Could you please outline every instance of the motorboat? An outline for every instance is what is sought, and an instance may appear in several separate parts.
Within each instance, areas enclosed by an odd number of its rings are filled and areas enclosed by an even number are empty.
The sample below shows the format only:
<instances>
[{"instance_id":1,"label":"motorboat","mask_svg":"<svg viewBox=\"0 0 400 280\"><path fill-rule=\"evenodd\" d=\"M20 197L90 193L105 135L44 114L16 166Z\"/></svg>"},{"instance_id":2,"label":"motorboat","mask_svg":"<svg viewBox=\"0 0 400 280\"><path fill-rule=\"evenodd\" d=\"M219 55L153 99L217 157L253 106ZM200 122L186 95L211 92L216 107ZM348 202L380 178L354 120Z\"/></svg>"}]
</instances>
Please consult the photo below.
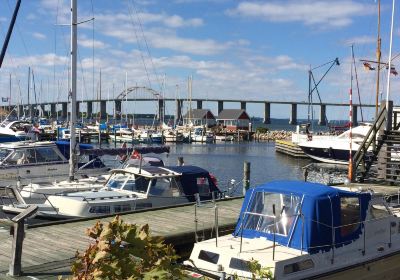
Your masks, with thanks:
<instances>
[{"instance_id":1,"label":"motorboat","mask_svg":"<svg viewBox=\"0 0 400 280\"><path fill-rule=\"evenodd\" d=\"M111 141L118 142L138 142L138 138L136 135L135 131L129 128L125 127L121 127L120 128L116 128L112 129L114 130L113 134L110 134L109 137Z\"/></svg>"},{"instance_id":2,"label":"motorboat","mask_svg":"<svg viewBox=\"0 0 400 280\"><path fill-rule=\"evenodd\" d=\"M350 143L350 130L348 130L337 136L325 136L322 138L317 138L310 141L302 141L298 143L298 145L304 153L313 159L323 162L327 163L344 164L348 164L349 157ZM352 146L352 156L356 153L372 126L372 125L367 123L358 126L352 129L352 136L351 140Z\"/></svg>"},{"instance_id":3,"label":"motorboat","mask_svg":"<svg viewBox=\"0 0 400 280\"><path fill-rule=\"evenodd\" d=\"M195 128L192 135L191 136L193 142L209 143L213 143L214 141L214 134L210 132L206 131L205 132L203 128Z\"/></svg>"},{"instance_id":4,"label":"motorboat","mask_svg":"<svg viewBox=\"0 0 400 280\"><path fill-rule=\"evenodd\" d=\"M154 143L162 144L164 142L164 138L162 133L154 130L148 129L146 129L141 132L138 137L140 143L145 143L149 144Z\"/></svg>"},{"instance_id":5,"label":"motorboat","mask_svg":"<svg viewBox=\"0 0 400 280\"><path fill-rule=\"evenodd\" d=\"M400 268L398 264L400 260L400 219L397 211L390 207L382 195L370 192L351 191L313 183L294 181L275 181L247 190L234 233L208 240L195 243L189 261L185 262L189 269L199 274L215 276L214 279L219 279L223 274L227 279L231 274L241 279L254 279L254 269L257 265L271 274L269 279L283 280L306 279L362 279L374 279L378 277L384 279L398 279Z\"/></svg>"},{"instance_id":6,"label":"motorboat","mask_svg":"<svg viewBox=\"0 0 400 280\"><path fill-rule=\"evenodd\" d=\"M222 193L218 188L214 179L210 176L209 172L199 167L193 166L179 166L161 167L147 166L145 167L130 167L122 169L114 169L109 178L102 188L90 191L47 196L44 204L38 204L38 216L42 218L59 219L78 217L93 217L108 214L114 214L147 208L167 206L194 202L197 196L199 200L210 200L213 198L222 197ZM12 189L18 201L18 203L6 204L2 208L5 213L17 214L27 208L30 204L25 201L16 188Z\"/></svg>"},{"instance_id":7,"label":"motorboat","mask_svg":"<svg viewBox=\"0 0 400 280\"><path fill-rule=\"evenodd\" d=\"M170 129L166 130L165 129L163 133L165 141L165 142L182 143L184 138L182 133L176 130Z\"/></svg>"},{"instance_id":8,"label":"motorboat","mask_svg":"<svg viewBox=\"0 0 400 280\"><path fill-rule=\"evenodd\" d=\"M32 134L30 133L32 129L32 124L26 121L22 121L18 120L14 121L4 120L0 125L0 143L9 142L13 142L20 141L29 140L32 138Z\"/></svg>"},{"instance_id":9,"label":"motorboat","mask_svg":"<svg viewBox=\"0 0 400 280\"><path fill-rule=\"evenodd\" d=\"M19 184L23 185L38 182L48 182L67 177L69 173L69 142L65 141L59 141L53 142L49 141L43 142L38 142L25 141L21 142L13 142L0 144L0 186L13 185ZM77 169L77 176L83 176L99 174L104 174L109 170L98 156L92 155L83 155L79 157ZM92 148L92 146L87 144L79 144L79 148L83 150Z\"/></svg>"}]
</instances>

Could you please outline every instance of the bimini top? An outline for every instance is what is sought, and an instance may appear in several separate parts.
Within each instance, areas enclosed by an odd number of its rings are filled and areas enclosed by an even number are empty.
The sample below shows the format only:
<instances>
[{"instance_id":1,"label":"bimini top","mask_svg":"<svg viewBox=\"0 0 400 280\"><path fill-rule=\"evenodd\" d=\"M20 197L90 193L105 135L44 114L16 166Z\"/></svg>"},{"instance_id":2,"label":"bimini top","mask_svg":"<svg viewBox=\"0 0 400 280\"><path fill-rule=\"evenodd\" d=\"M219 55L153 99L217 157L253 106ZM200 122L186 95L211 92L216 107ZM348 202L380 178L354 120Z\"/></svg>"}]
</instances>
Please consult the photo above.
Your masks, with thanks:
<instances>
[{"instance_id":1,"label":"bimini top","mask_svg":"<svg viewBox=\"0 0 400 280\"><path fill-rule=\"evenodd\" d=\"M346 191L320 184L297 181L274 181L256 187L247 191L234 235L249 238L264 237L272 241L275 233L276 242L282 245L312 253L322 250L326 251L331 249L333 242L337 248L351 242L360 237L362 225L365 220L368 204L371 198L371 194Z\"/></svg>"},{"instance_id":2,"label":"bimini top","mask_svg":"<svg viewBox=\"0 0 400 280\"><path fill-rule=\"evenodd\" d=\"M201 167L187 165L185 166L166 166L165 168L182 174L180 179L183 187L183 191L190 201L195 202L194 194L199 192L201 199L211 199L212 195L210 194L213 192L219 194L220 196L221 192L217 186L216 181L212 179L209 172Z\"/></svg>"}]
</instances>

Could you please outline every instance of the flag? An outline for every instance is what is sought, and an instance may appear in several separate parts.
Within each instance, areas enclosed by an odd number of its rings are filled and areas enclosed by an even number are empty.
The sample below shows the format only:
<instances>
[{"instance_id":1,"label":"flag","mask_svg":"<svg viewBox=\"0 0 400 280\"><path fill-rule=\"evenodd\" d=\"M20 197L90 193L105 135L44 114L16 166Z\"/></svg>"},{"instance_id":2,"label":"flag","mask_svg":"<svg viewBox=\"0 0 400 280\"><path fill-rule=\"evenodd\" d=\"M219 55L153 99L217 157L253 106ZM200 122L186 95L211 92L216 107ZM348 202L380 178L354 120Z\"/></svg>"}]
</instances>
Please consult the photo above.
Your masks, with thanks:
<instances>
[{"instance_id":1,"label":"flag","mask_svg":"<svg viewBox=\"0 0 400 280\"><path fill-rule=\"evenodd\" d=\"M8 102L9 98L7 97L2 97L2 102Z\"/></svg>"},{"instance_id":2,"label":"flag","mask_svg":"<svg viewBox=\"0 0 400 280\"><path fill-rule=\"evenodd\" d=\"M363 63L364 69L369 71L370 70L375 70L375 68L371 66L372 65L367 62L365 62Z\"/></svg>"},{"instance_id":3,"label":"flag","mask_svg":"<svg viewBox=\"0 0 400 280\"><path fill-rule=\"evenodd\" d=\"M131 156L131 159L141 159L141 154L136 150L135 149Z\"/></svg>"},{"instance_id":4,"label":"flag","mask_svg":"<svg viewBox=\"0 0 400 280\"><path fill-rule=\"evenodd\" d=\"M395 68L396 67L391 67L390 72L392 74L396 76L398 75L398 73Z\"/></svg>"}]
</instances>

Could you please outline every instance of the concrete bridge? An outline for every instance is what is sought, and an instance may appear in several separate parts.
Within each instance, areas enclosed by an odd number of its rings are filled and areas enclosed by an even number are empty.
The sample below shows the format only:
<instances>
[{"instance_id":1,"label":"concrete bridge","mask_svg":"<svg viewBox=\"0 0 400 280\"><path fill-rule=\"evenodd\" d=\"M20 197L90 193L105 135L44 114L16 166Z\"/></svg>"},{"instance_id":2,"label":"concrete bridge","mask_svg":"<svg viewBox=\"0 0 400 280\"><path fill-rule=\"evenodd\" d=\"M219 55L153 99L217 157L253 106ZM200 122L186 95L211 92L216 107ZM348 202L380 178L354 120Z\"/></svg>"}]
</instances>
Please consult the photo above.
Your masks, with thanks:
<instances>
[{"instance_id":1,"label":"concrete bridge","mask_svg":"<svg viewBox=\"0 0 400 280\"><path fill-rule=\"evenodd\" d=\"M175 119L182 119L182 109L184 102L190 102L186 99L180 98L170 98L162 97L162 95L154 90L146 87L136 87L129 88L118 95L107 100L101 99L89 99L77 102L77 115L83 112L79 110L80 104L86 103L86 116L89 118L100 116L101 119L107 119L107 104L112 102L116 119L121 119L122 111L122 102L131 101L139 102L148 101L153 101L158 103L158 116L161 120L165 113L165 106L166 102L175 102ZM197 109L203 109L203 102L216 102L218 106L218 115L224 108L224 103L236 103L240 104L240 108L246 110L247 104L264 104L264 123L270 123L271 117L271 106L276 105L290 105L291 109L289 113L290 124L297 124L297 116L298 106L308 106L307 101L281 101L259 100L220 99L214 98L192 98L192 103L195 103ZM19 105L20 112L32 112L40 107L50 117L55 117L59 110L57 107L61 106L61 118L66 118L68 114L68 101L60 102L45 102L31 105L25 104ZM326 117L327 107L348 107L349 103L324 103L320 104L313 104L313 106L318 107L320 112L319 117L319 125L326 125ZM353 104L353 124L357 124L357 114L360 104ZM93 114L93 104L99 104L99 114ZM361 107L376 107L372 104L366 104ZM7 109L7 106L2 107Z\"/></svg>"}]
</instances>

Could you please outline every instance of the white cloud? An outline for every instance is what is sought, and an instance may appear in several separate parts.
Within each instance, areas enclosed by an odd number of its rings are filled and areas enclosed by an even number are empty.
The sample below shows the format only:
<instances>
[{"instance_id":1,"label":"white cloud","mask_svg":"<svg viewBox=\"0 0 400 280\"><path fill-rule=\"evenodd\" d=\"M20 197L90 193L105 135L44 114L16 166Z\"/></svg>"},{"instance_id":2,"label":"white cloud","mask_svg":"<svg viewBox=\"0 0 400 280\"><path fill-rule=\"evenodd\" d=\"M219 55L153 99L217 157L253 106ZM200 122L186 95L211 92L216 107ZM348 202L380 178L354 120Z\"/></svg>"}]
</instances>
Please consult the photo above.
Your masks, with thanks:
<instances>
[{"instance_id":1,"label":"white cloud","mask_svg":"<svg viewBox=\"0 0 400 280\"><path fill-rule=\"evenodd\" d=\"M15 67L28 66L35 67L39 68L44 66L47 67L56 65L58 66L62 66L67 65L69 61L68 57L55 55L54 53L49 53L47 54L40 55L36 55L21 57L16 57L8 58L13 63L9 64Z\"/></svg>"},{"instance_id":2,"label":"white cloud","mask_svg":"<svg viewBox=\"0 0 400 280\"><path fill-rule=\"evenodd\" d=\"M88 38L84 36L83 36L79 38L78 41L79 46L87 48L92 48L94 47L96 49L104 49L109 47L109 45L99 40L93 40Z\"/></svg>"},{"instance_id":3,"label":"white cloud","mask_svg":"<svg viewBox=\"0 0 400 280\"><path fill-rule=\"evenodd\" d=\"M37 39L39 40L43 40L46 39L46 35L42 33L37 32L33 32L35 33L32 33L32 36Z\"/></svg>"},{"instance_id":4,"label":"white cloud","mask_svg":"<svg viewBox=\"0 0 400 280\"><path fill-rule=\"evenodd\" d=\"M362 45L376 43L377 38L373 36L369 36L365 35L363 36L359 36L347 39L343 41L343 45L349 46L349 45L353 44L358 45Z\"/></svg>"},{"instance_id":5,"label":"white cloud","mask_svg":"<svg viewBox=\"0 0 400 280\"><path fill-rule=\"evenodd\" d=\"M306 25L322 25L322 27L340 27L347 26L352 23L352 18L358 16L369 15L375 13L374 5L364 4L349 0L332 1L300 0L298 1L275 1L267 3L255 2L242 2L238 4L236 8L227 11L228 15L256 18L272 22L301 22Z\"/></svg>"}]
</instances>

